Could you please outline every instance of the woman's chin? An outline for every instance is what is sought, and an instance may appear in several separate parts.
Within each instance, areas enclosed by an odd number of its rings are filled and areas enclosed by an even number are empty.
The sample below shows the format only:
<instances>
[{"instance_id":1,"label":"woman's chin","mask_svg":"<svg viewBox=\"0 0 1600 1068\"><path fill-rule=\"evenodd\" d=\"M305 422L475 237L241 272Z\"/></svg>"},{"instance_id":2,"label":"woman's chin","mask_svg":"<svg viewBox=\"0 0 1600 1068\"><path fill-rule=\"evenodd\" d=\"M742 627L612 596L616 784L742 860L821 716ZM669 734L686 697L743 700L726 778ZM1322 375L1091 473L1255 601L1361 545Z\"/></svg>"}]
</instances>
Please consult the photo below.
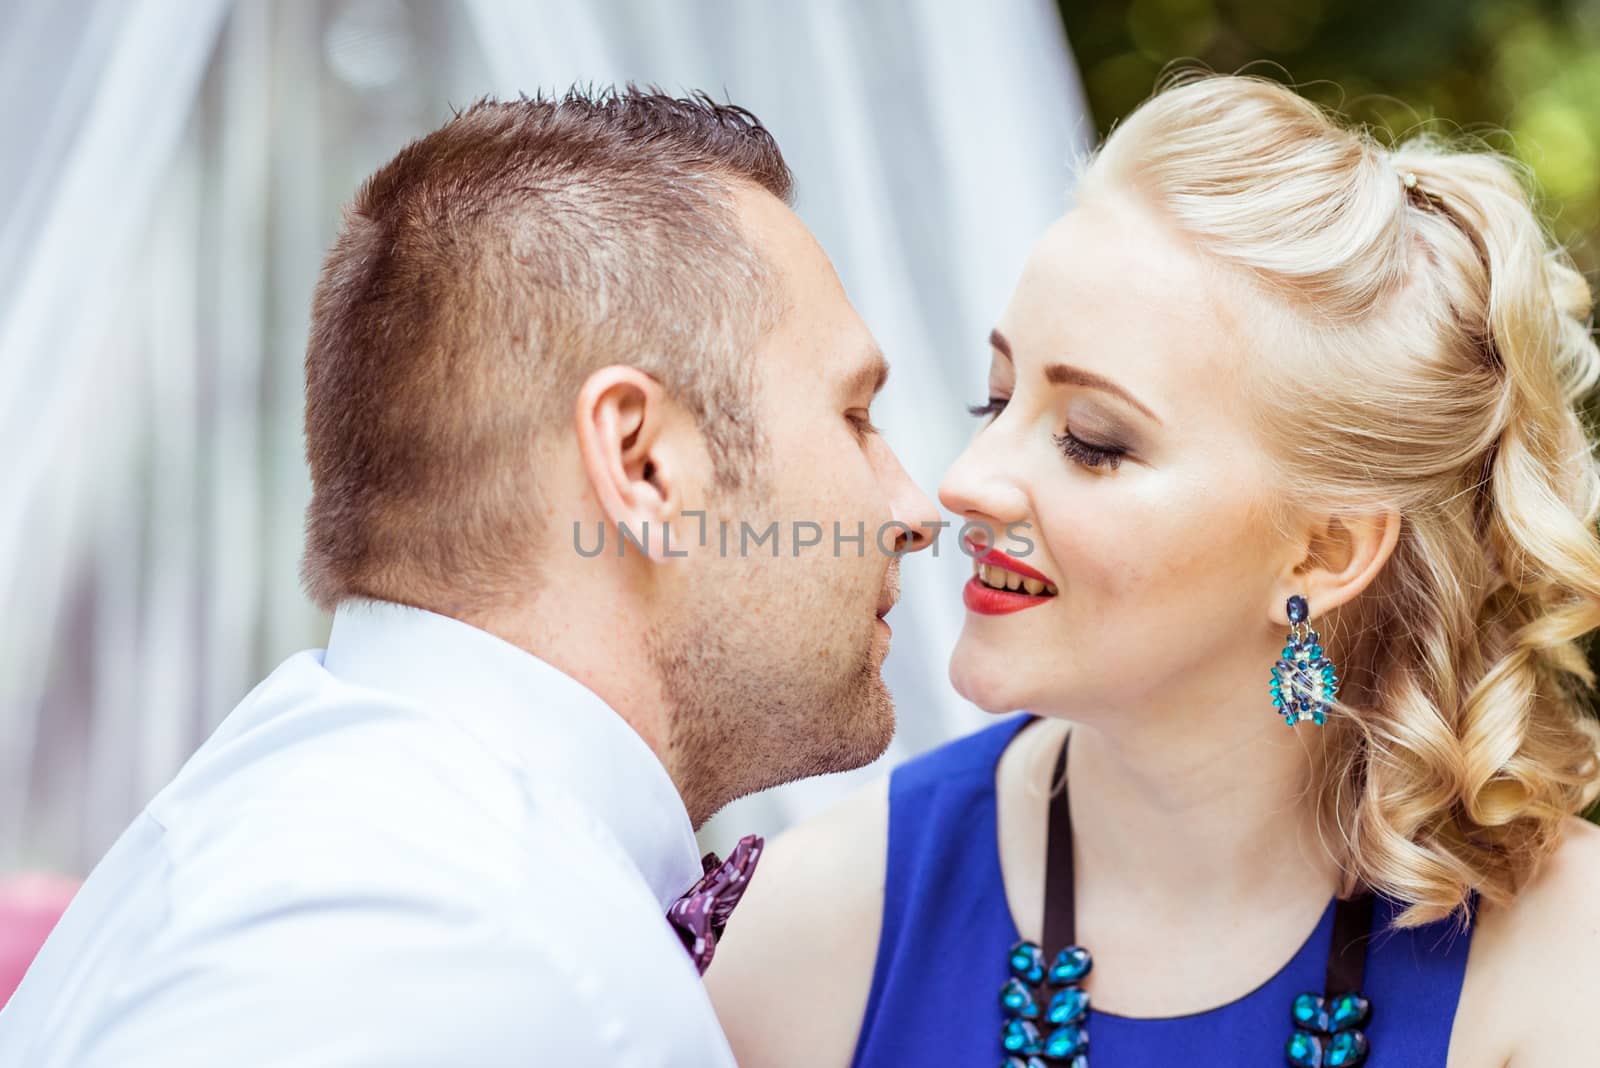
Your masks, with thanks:
<instances>
[{"instance_id":1,"label":"woman's chin","mask_svg":"<svg viewBox=\"0 0 1600 1068\"><path fill-rule=\"evenodd\" d=\"M953 687L962 697L986 712L993 714L1001 714L1016 710L1024 703L1015 685L1015 676L1007 677L1000 665L991 658L970 656L971 651L958 644L950 662L948 676Z\"/></svg>"}]
</instances>

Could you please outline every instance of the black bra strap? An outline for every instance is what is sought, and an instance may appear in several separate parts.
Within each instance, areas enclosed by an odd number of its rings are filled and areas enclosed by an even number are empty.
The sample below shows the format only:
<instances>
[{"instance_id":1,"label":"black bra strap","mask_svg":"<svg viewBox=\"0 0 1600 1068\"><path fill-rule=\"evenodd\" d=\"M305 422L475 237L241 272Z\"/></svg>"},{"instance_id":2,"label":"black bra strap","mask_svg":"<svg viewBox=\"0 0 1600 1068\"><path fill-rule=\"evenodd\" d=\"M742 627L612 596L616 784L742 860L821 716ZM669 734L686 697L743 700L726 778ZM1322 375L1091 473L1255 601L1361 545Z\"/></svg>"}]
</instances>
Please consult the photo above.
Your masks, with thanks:
<instances>
[{"instance_id":1,"label":"black bra strap","mask_svg":"<svg viewBox=\"0 0 1600 1068\"><path fill-rule=\"evenodd\" d=\"M1075 887L1072 832L1069 801L1065 781L1069 733L1060 750L1051 780L1054 791L1050 799L1048 815L1043 936L1044 950L1048 955L1075 944Z\"/></svg>"},{"instance_id":2,"label":"black bra strap","mask_svg":"<svg viewBox=\"0 0 1600 1068\"><path fill-rule=\"evenodd\" d=\"M1075 887L1070 807L1065 778L1070 732L1063 742L1050 780L1055 790L1050 799L1048 812L1043 941L1047 964L1058 950L1075 944ZM1374 898L1370 892L1336 901L1331 942L1325 975L1325 996L1361 991L1373 917Z\"/></svg>"},{"instance_id":3,"label":"black bra strap","mask_svg":"<svg viewBox=\"0 0 1600 1068\"><path fill-rule=\"evenodd\" d=\"M1345 993L1360 992L1362 988L1367 951L1372 925L1374 898L1371 893L1362 893L1350 899L1340 899L1336 902L1331 943L1325 975L1325 995L1330 998Z\"/></svg>"}]
</instances>

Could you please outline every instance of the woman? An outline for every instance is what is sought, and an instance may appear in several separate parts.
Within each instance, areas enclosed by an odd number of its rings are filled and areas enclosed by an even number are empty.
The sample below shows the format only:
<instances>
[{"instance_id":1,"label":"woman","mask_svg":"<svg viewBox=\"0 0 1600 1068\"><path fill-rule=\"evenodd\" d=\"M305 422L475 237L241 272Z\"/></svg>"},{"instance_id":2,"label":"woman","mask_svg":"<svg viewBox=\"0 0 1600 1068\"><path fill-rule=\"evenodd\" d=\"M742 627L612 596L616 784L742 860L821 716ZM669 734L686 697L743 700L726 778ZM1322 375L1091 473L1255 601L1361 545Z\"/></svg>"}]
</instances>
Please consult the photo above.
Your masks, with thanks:
<instances>
[{"instance_id":1,"label":"woman","mask_svg":"<svg viewBox=\"0 0 1600 1068\"><path fill-rule=\"evenodd\" d=\"M1579 688L1594 684L1578 642L1600 623L1600 476L1574 404L1600 377L1585 283L1546 240L1506 162L1420 140L1388 151L1275 83L1208 76L1165 88L1119 126L1085 170L1076 207L1042 237L996 330L982 428L940 488L947 508L994 531L1025 522L1030 546L974 536L981 559L949 674L959 692L988 711L1028 710L898 768L889 780L773 843L707 980L743 1066L1088 1064L1103 1068L1180 1065L1558 1066L1595 1063L1591 1016L1600 994L1600 832L1575 818L1600 785L1596 726L1580 711Z\"/></svg>"}]
</instances>

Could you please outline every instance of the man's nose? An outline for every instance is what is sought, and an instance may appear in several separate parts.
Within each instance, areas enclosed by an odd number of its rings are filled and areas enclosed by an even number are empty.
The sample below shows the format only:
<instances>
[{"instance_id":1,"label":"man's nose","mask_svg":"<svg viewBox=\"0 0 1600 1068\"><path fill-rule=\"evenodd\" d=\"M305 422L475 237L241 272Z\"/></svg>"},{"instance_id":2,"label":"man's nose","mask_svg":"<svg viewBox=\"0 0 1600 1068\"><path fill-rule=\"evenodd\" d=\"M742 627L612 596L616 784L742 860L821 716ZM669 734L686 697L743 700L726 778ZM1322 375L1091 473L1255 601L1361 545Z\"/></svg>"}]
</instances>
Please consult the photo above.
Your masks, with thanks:
<instances>
[{"instance_id":1,"label":"man's nose","mask_svg":"<svg viewBox=\"0 0 1600 1068\"><path fill-rule=\"evenodd\" d=\"M898 524L894 549L897 556L926 549L931 545L940 521L940 513L936 504L911 478L892 452L889 461L892 466L891 489L891 510L893 521Z\"/></svg>"}]
</instances>

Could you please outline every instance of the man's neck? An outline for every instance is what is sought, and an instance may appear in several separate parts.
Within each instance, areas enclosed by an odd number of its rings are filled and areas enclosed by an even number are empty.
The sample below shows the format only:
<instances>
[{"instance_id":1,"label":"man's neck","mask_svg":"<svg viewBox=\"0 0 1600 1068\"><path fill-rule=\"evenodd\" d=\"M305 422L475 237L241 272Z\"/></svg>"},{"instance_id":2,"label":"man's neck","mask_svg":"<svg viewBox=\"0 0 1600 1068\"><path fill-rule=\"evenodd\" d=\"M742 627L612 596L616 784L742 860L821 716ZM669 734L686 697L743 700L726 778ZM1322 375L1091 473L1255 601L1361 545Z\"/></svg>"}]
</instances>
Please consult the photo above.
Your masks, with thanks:
<instances>
[{"instance_id":1,"label":"man's neck","mask_svg":"<svg viewBox=\"0 0 1600 1068\"><path fill-rule=\"evenodd\" d=\"M672 775L673 771L666 741L665 705L659 682L637 637L624 623L625 612L605 612L596 606L616 603L614 598L590 598L582 608L561 604L556 596L544 595L530 605L504 610L471 622L543 660L591 690L632 727Z\"/></svg>"}]
</instances>

